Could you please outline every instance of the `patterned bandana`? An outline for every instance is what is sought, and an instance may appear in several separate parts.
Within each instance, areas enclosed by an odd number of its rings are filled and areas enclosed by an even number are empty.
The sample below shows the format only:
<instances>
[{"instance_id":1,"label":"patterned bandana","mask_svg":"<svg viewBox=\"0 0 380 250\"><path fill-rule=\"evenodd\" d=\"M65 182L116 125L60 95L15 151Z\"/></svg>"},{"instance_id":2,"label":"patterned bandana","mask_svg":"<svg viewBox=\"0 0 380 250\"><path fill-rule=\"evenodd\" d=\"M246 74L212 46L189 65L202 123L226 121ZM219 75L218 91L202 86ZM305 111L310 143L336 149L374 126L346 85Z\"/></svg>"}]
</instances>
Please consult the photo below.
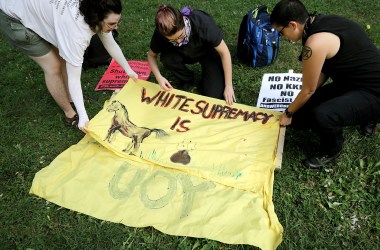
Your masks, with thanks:
<instances>
[{"instance_id":1,"label":"patterned bandana","mask_svg":"<svg viewBox=\"0 0 380 250\"><path fill-rule=\"evenodd\" d=\"M170 42L175 46L178 47L180 47L187 44L189 42L189 38L191 33L191 26L190 21L187 16L184 16L185 30L185 37L181 43L178 43L175 41Z\"/></svg>"}]
</instances>

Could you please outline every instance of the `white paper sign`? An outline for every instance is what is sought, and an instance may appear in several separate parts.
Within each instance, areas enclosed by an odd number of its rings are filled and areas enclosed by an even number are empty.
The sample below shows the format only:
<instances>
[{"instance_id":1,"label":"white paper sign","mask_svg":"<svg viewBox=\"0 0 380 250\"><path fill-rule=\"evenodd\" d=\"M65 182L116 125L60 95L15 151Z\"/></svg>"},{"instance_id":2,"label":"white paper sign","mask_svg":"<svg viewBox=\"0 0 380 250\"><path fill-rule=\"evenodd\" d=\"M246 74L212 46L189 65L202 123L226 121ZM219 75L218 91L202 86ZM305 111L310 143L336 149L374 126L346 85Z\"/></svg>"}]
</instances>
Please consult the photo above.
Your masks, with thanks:
<instances>
[{"instance_id":1,"label":"white paper sign","mask_svg":"<svg viewBox=\"0 0 380 250\"><path fill-rule=\"evenodd\" d=\"M302 73L293 73L293 71L289 71L289 73L272 73L264 74L260 91L257 103L257 107L262 108L280 111L284 111L288 106L289 104L293 102L295 98L301 90L302 82Z\"/></svg>"}]
</instances>

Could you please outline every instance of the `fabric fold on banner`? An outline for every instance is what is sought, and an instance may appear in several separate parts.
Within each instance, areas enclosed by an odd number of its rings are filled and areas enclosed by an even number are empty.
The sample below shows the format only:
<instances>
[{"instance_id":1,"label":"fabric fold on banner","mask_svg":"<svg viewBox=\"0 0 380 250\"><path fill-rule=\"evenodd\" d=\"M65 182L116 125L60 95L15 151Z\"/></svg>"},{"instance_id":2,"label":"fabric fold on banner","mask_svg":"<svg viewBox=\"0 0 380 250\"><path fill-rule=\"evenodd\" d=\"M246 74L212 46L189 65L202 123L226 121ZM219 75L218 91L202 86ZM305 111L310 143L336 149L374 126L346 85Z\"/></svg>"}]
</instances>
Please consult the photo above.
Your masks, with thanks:
<instances>
[{"instance_id":1,"label":"fabric fold on banner","mask_svg":"<svg viewBox=\"0 0 380 250\"><path fill-rule=\"evenodd\" d=\"M206 238L230 244L247 244L257 246L263 249L275 249L281 242L283 229L279 222L271 200L272 190L264 188L261 192L256 193L225 186L199 177L186 174L174 169L167 168L148 162L135 162L115 154L104 147L88 135L77 144L72 146L60 155L47 167L41 170L36 174L30 192L60 206L100 219L123 224L133 227L144 227L151 226L164 233L172 235Z\"/></svg>"},{"instance_id":2,"label":"fabric fold on banner","mask_svg":"<svg viewBox=\"0 0 380 250\"><path fill-rule=\"evenodd\" d=\"M277 144L279 132L279 112L261 109L235 103L230 107L223 101L177 90L162 92L157 84L140 80L137 82L129 81L120 92L105 103L104 107L90 122L87 135L77 144L72 146L61 154L49 165L36 174L30 192L60 206L101 219L134 227L152 226L164 233L173 235L206 238L230 244L247 244L257 246L263 249L274 249L281 243L283 229L277 218L272 200Z\"/></svg>"}]
</instances>

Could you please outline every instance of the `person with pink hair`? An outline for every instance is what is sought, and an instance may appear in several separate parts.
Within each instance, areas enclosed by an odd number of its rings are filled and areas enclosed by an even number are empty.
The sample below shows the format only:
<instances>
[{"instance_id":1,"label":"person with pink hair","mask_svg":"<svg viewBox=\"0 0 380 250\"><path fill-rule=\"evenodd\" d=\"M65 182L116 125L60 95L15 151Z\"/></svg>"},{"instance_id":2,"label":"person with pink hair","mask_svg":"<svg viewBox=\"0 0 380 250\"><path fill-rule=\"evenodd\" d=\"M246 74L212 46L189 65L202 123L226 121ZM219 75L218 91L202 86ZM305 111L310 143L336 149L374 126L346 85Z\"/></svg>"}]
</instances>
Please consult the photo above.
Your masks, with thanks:
<instances>
[{"instance_id":1,"label":"person with pink hair","mask_svg":"<svg viewBox=\"0 0 380 250\"><path fill-rule=\"evenodd\" d=\"M169 82L161 73L158 66L158 56L160 56L160 60L164 67L172 73L179 81L179 87L185 90L191 85L195 84L195 79L194 72L185 65L190 64L200 63L202 69L200 89L202 94L211 97L226 100L227 104L232 105L235 100L235 97L232 82L232 65L230 52L226 44L223 39L223 34L212 18L206 13L200 10L193 10L187 7L181 11L168 5L160 5L155 18L155 30L151 39L150 48L148 55L148 61L152 71L158 83L163 90L168 91L173 88Z\"/></svg>"}]
</instances>

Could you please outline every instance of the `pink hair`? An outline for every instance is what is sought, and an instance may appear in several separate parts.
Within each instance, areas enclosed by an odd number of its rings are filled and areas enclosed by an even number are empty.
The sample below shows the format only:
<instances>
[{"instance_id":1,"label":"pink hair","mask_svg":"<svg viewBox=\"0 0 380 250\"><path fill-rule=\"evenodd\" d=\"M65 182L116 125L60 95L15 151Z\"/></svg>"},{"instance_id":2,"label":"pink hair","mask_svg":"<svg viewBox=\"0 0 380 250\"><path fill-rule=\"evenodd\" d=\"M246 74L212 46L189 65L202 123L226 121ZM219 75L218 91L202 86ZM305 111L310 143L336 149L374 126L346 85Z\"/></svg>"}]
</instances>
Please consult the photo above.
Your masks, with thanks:
<instances>
[{"instance_id":1,"label":"pink hair","mask_svg":"<svg viewBox=\"0 0 380 250\"><path fill-rule=\"evenodd\" d=\"M166 37L174 34L185 27L182 14L179 10L168 5L161 4L158 11L157 12L155 19L155 23L156 27L161 34L162 35Z\"/></svg>"}]
</instances>

